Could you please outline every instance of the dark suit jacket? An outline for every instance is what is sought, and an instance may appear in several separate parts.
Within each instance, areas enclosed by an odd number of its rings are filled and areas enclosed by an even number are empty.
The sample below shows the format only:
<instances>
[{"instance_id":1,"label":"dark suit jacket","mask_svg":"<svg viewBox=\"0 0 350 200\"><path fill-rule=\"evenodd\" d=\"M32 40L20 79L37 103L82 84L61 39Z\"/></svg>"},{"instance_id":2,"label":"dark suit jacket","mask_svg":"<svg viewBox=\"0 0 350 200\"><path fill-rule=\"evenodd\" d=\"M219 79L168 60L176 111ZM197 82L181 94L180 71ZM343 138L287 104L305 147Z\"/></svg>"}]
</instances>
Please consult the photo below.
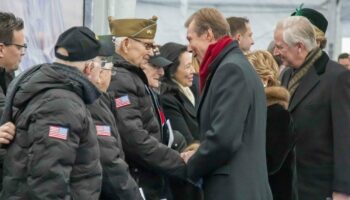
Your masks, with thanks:
<instances>
[{"instance_id":1,"label":"dark suit jacket","mask_svg":"<svg viewBox=\"0 0 350 200\"><path fill-rule=\"evenodd\" d=\"M160 95L160 101L162 106L165 113L166 118L170 119L171 125L174 130L177 130L185 137L187 144L192 144L195 140L199 140L198 129L198 125L196 117L196 111L194 105L189 101L185 95L181 93L178 89L168 87L170 88Z\"/></svg>"},{"instance_id":2,"label":"dark suit jacket","mask_svg":"<svg viewBox=\"0 0 350 200\"><path fill-rule=\"evenodd\" d=\"M188 173L189 179L195 182L203 178L203 182L204 196L206 200L226 200L230 199L245 200L270 200L272 197L268 182L265 145L266 115L266 99L261 81L260 79L239 48L237 41L233 41L223 49L210 66L210 73L203 91L198 110L198 116L201 138L201 144L198 150L190 159L188 163Z\"/></svg>"},{"instance_id":3,"label":"dark suit jacket","mask_svg":"<svg viewBox=\"0 0 350 200\"><path fill-rule=\"evenodd\" d=\"M289 109L293 118L297 137L296 148L299 200L322 200L332 196L333 191L350 194L350 115L350 71L348 71L342 66L330 60L324 52L321 57L316 61L314 65L302 79L300 84L290 102ZM282 78L282 85L287 86L293 69L288 69Z\"/></svg>"}]
</instances>

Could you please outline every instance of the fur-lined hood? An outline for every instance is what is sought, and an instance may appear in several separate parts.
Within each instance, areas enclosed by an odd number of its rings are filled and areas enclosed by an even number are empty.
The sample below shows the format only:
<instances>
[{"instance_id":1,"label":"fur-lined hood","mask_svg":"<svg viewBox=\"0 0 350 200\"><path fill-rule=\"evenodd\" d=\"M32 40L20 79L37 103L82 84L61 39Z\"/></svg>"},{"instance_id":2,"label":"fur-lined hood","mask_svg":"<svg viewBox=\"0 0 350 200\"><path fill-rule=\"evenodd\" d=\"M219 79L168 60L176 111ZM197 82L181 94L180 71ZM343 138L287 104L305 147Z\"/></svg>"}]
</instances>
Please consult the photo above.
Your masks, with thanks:
<instances>
[{"instance_id":1,"label":"fur-lined hood","mask_svg":"<svg viewBox=\"0 0 350 200\"><path fill-rule=\"evenodd\" d=\"M267 106L273 105L274 104L278 104L282 105L286 110L288 107L290 96L288 90L283 87L277 86L273 86L271 87L267 87L266 86L265 91L267 102Z\"/></svg>"}]
</instances>

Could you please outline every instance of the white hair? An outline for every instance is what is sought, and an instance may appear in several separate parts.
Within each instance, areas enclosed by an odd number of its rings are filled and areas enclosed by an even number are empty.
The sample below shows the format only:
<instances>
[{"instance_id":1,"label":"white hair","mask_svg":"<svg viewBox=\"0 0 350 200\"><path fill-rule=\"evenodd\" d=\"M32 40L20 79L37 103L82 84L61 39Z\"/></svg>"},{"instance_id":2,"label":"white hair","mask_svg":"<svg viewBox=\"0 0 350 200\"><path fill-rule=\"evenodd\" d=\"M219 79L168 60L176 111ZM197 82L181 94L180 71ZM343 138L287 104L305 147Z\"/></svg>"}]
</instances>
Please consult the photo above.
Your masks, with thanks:
<instances>
[{"instance_id":1,"label":"white hair","mask_svg":"<svg viewBox=\"0 0 350 200\"><path fill-rule=\"evenodd\" d=\"M115 45L115 49L118 50L119 50L120 47L122 42L128 37L114 37L113 35L113 41Z\"/></svg>"},{"instance_id":2,"label":"white hair","mask_svg":"<svg viewBox=\"0 0 350 200\"><path fill-rule=\"evenodd\" d=\"M313 26L308 19L302 16L290 16L278 22L276 26L276 30L281 30L284 42L288 44L288 46L292 46L299 42L303 44L304 44L305 47L307 51L309 51L317 47L316 36Z\"/></svg>"}]
</instances>

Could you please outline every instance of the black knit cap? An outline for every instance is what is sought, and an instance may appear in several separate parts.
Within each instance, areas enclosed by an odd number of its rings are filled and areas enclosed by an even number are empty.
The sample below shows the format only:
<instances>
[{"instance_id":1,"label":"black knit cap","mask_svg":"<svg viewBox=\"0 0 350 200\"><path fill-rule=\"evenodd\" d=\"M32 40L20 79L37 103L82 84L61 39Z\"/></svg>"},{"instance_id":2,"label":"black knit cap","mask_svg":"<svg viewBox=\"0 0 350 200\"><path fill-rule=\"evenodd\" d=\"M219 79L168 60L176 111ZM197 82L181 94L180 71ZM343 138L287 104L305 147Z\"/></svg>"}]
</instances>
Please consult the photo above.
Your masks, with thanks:
<instances>
[{"instance_id":1,"label":"black knit cap","mask_svg":"<svg viewBox=\"0 0 350 200\"><path fill-rule=\"evenodd\" d=\"M72 27L61 34L58 39L55 46L55 56L63 60L70 61L84 61L92 59L98 56L112 56L115 50L105 43L100 42L98 36L94 35L96 34L87 27ZM63 55L57 52L57 49L61 47L68 51L68 56Z\"/></svg>"},{"instance_id":2,"label":"black knit cap","mask_svg":"<svg viewBox=\"0 0 350 200\"><path fill-rule=\"evenodd\" d=\"M303 16L307 18L312 24L318 28L323 32L326 33L328 22L324 15L317 11L313 9L309 8L302 8L302 4L297 10L290 15L293 16Z\"/></svg>"}]
</instances>

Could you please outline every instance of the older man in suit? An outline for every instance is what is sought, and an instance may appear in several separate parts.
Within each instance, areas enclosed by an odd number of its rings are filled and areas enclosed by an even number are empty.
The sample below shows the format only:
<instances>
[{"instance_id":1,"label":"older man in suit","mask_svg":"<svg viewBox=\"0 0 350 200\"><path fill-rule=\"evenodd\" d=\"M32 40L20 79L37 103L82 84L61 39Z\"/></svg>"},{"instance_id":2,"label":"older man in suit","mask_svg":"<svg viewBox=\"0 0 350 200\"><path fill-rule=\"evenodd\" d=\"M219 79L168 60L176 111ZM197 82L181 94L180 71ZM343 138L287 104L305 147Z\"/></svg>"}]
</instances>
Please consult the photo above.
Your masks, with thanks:
<instances>
[{"instance_id":1,"label":"older man in suit","mask_svg":"<svg viewBox=\"0 0 350 200\"><path fill-rule=\"evenodd\" d=\"M274 36L276 46L274 52L275 55L280 57L284 65L291 67L284 74L282 78L282 84L287 87L291 94L289 109L294 119L295 128L298 139L296 145L298 190L299 200L323 200L331 197L335 200L346 200L350 199L350 136L349 132L350 128L350 72L340 65L330 59L327 54L320 49L317 45L314 29L307 18L299 16L293 16L282 20L277 24Z\"/></svg>"}]
</instances>

